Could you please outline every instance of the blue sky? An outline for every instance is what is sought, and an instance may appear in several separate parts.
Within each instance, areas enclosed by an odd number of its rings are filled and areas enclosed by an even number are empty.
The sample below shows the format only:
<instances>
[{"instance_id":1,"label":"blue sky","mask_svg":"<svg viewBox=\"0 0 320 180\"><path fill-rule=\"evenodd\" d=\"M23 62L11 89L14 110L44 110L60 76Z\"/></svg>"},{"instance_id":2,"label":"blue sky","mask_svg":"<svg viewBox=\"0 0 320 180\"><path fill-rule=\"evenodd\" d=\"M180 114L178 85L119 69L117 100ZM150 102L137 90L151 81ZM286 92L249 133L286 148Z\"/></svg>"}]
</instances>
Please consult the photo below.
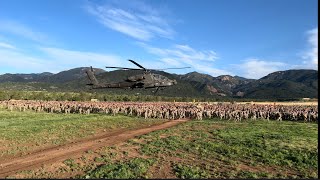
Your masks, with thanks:
<instances>
[{"instance_id":1,"label":"blue sky","mask_svg":"<svg viewBox=\"0 0 320 180\"><path fill-rule=\"evenodd\" d=\"M135 67L127 59L133 59L147 68L183 67L188 66L192 68L181 70L170 70L166 72L181 74L195 71L216 76L230 74L255 79L260 78L274 71L292 69L318 69L318 1L314 0L168 0L69 0L30 0L26 1L16 0L0 0L0 74L9 73L32 73L51 72L55 73L76 67L91 66L104 69L105 66L114 66Z\"/></svg>"}]
</instances>

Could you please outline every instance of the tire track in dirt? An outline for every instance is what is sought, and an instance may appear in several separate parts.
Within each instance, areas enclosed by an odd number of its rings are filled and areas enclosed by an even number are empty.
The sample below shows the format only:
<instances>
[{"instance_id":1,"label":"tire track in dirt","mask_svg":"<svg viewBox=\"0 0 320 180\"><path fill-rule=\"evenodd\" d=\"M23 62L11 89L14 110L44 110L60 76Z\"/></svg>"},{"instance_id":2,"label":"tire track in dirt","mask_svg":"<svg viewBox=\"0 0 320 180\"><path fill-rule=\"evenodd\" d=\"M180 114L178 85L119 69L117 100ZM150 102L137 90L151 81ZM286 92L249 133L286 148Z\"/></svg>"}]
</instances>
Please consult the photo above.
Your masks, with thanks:
<instances>
[{"instance_id":1,"label":"tire track in dirt","mask_svg":"<svg viewBox=\"0 0 320 180\"><path fill-rule=\"evenodd\" d=\"M144 127L140 129L126 130L121 130L117 132L110 133L106 133L102 135L90 138L76 142L72 142L61 146L55 147L51 147L40 151L36 151L27 155L21 157L17 157L0 162L0 178L4 178L18 171L29 170L40 166L44 164L48 164L70 158L78 155L86 151L90 150L94 150L104 146L113 145L128 140L137 136L143 135L151 132L168 128L180 124L189 120L183 119L181 120L177 120L169 121L159 125L153 125L148 127Z\"/></svg>"}]
</instances>

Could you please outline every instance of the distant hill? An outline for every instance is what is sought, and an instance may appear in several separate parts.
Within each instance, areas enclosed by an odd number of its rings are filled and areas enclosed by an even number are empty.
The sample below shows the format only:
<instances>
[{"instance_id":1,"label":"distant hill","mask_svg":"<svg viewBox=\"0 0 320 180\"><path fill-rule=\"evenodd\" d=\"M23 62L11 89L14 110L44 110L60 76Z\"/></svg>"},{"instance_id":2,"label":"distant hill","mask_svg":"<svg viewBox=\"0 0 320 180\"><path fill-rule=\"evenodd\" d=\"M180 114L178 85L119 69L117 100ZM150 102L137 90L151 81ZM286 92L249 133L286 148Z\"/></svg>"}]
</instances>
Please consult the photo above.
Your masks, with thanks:
<instances>
[{"instance_id":1,"label":"distant hill","mask_svg":"<svg viewBox=\"0 0 320 180\"><path fill-rule=\"evenodd\" d=\"M222 75L217 77L213 77L209 75L196 72L192 72L182 75L172 74L161 71L152 71L165 76L171 79L176 79L179 84L169 87L164 90L157 93L158 95L167 96L190 97L231 98L271 99L279 99L302 98L306 97L313 98L318 98L318 71L314 70L289 70L285 71L277 71L257 80L244 78L238 76ZM69 91L89 91L85 84L89 83L85 73L86 67L79 67L54 74L47 72L36 74L6 74L0 75L0 89L25 90ZM127 71L123 70L107 71L102 69L94 68L97 79L102 82L113 82L122 81L129 76L142 73L139 71ZM94 90L97 92L133 94L131 93L148 94L152 94L151 90L136 89L132 90L114 89Z\"/></svg>"},{"instance_id":2,"label":"distant hill","mask_svg":"<svg viewBox=\"0 0 320 180\"><path fill-rule=\"evenodd\" d=\"M306 97L317 98L318 96L318 71L314 70L288 70L286 71L278 71L270 74L258 80L253 81L247 84L241 85L235 88L234 91L235 93L237 91L244 92L244 97L249 98L276 98L280 99L291 98L302 98Z\"/></svg>"},{"instance_id":3,"label":"distant hill","mask_svg":"<svg viewBox=\"0 0 320 180\"><path fill-rule=\"evenodd\" d=\"M34 74L36 73L30 74L12 74L8 73L3 75L0 75L0 83L7 82L31 82L36 81L38 82L47 81L49 77L53 75L54 74L47 72L43 72L45 73Z\"/></svg>"},{"instance_id":4,"label":"distant hill","mask_svg":"<svg viewBox=\"0 0 320 180\"><path fill-rule=\"evenodd\" d=\"M75 80L79 79L84 78L86 77L85 70L88 68L84 67L79 67L81 68L76 68L60 72L56 74L51 75L48 81L48 82L55 83L64 83ZM105 72L103 69L95 68L94 69L95 73L98 74Z\"/></svg>"},{"instance_id":5,"label":"distant hill","mask_svg":"<svg viewBox=\"0 0 320 180\"><path fill-rule=\"evenodd\" d=\"M211 95L216 96L214 95L223 96L233 96L232 89L240 85L249 83L251 81L250 79L234 77L229 75L224 75L216 77L213 77L209 75L196 72L192 72L184 75L180 75L179 78L189 83L196 89L201 92L203 93L201 94Z\"/></svg>"}]
</instances>

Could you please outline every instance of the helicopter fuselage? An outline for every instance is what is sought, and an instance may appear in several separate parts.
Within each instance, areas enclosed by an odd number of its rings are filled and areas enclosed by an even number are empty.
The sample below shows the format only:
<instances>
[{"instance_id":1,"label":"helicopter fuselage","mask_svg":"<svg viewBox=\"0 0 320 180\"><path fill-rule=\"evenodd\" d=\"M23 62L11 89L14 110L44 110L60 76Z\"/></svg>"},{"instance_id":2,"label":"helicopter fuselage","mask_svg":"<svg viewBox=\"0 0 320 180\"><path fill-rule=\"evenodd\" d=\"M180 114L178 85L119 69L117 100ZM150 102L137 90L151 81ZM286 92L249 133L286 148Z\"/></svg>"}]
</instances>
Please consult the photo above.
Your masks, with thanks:
<instances>
[{"instance_id":1,"label":"helicopter fuselage","mask_svg":"<svg viewBox=\"0 0 320 180\"><path fill-rule=\"evenodd\" d=\"M159 74L147 73L143 73L145 74L142 74L131 76L126 79L122 82L110 83L104 83L93 85L92 89L111 88L127 88L131 89L138 88L143 88L147 89L151 88L166 87L171 86L175 84L177 84L176 80L171 80L166 77Z\"/></svg>"},{"instance_id":2,"label":"helicopter fuselage","mask_svg":"<svg viewBox=\"0 0 320 180\"><path fill-rule=\"evenodd\" d=\"M143 73L145 74L141 74L128 77L125 81L128 82L137 82L133 85L136 86L133 88L143 88L147 89L148 88L165 87L177 84L176 80L172 80L166 77L159 74L147 73Z\"/></svg>"},{"instance_id":3,"label":"helicopter fuselage","mask_svg":"<svg viewBox=\"0 0 320 180\"><path fill-rule=\"evenodd\" d=\"M121 82L111 83L99 83L94 75L92 67L86 71L88 78L90 81L89 85L94 89L111 88L128 88L132 89L137 88L146 88L144 89L152 88L156 88L158 89L154 92L156 93L159 89L177 84L177 80L172 80L164 76L159 74L155 74L150 72L151 69L147 69L142 66L134 61L132 60L128 60L131 62L140 68L140 69L135 68L115 67L105 67L108 68L113 68L125 70L142 70L145 72L142 74L140 74L128 77L128 78ZM186 67L182 68L165 68L168 69L181 69L188 68L190 67Z\"/></svg>"}]
</instances>

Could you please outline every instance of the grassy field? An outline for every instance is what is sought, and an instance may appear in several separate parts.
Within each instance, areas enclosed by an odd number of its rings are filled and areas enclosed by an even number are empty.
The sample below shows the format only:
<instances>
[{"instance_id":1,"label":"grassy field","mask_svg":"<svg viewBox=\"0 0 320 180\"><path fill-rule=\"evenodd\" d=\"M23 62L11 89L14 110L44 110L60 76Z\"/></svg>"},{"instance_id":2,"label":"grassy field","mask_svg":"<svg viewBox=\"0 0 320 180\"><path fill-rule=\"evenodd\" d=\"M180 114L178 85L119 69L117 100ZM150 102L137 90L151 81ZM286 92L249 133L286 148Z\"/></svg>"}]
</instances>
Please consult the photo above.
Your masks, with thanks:
<instances>
[{"instance_id":1,"label":"grassy field","mask_svg":"<svg viewBox=\"0 0 320 180\"><path fill-rule=\"evenodd\" d=\"M203 121L191 121L174 127L169 129L157 131L135 138L123 143L108 147L104 147L97 150L84 153L81 158L73 159L68 159L57 165L55 169L44 167L36 170L24 172L20 172L16 177L30 178L39 177L47 178L62 177L93 178L318 178L318 124L311 123L307 123L267 121L249 121L238 123L216 120L205 120Z\"/></svg>"},{"instance_id":2,"label":"grassy field","mask_svg":"<svg viewBox=\"0 0 320 180\"><path fill-rule=\"evenodd\" d=\"M39 149L48 146L64 144L73 140L91 136L100 132L118 130L122 128L125 129L130 129L153 124L161 123L164 121L156 120L147 120L140 118L133 118L119 115L117 116L109 116L98 114L85 115L75 114L60 114L38 113L29 111L23 112L19 112L15 111L11 112L0 108L0 158L4 156L11 155L22 154L32 150Z\"/></svg>"}]
</instances>

